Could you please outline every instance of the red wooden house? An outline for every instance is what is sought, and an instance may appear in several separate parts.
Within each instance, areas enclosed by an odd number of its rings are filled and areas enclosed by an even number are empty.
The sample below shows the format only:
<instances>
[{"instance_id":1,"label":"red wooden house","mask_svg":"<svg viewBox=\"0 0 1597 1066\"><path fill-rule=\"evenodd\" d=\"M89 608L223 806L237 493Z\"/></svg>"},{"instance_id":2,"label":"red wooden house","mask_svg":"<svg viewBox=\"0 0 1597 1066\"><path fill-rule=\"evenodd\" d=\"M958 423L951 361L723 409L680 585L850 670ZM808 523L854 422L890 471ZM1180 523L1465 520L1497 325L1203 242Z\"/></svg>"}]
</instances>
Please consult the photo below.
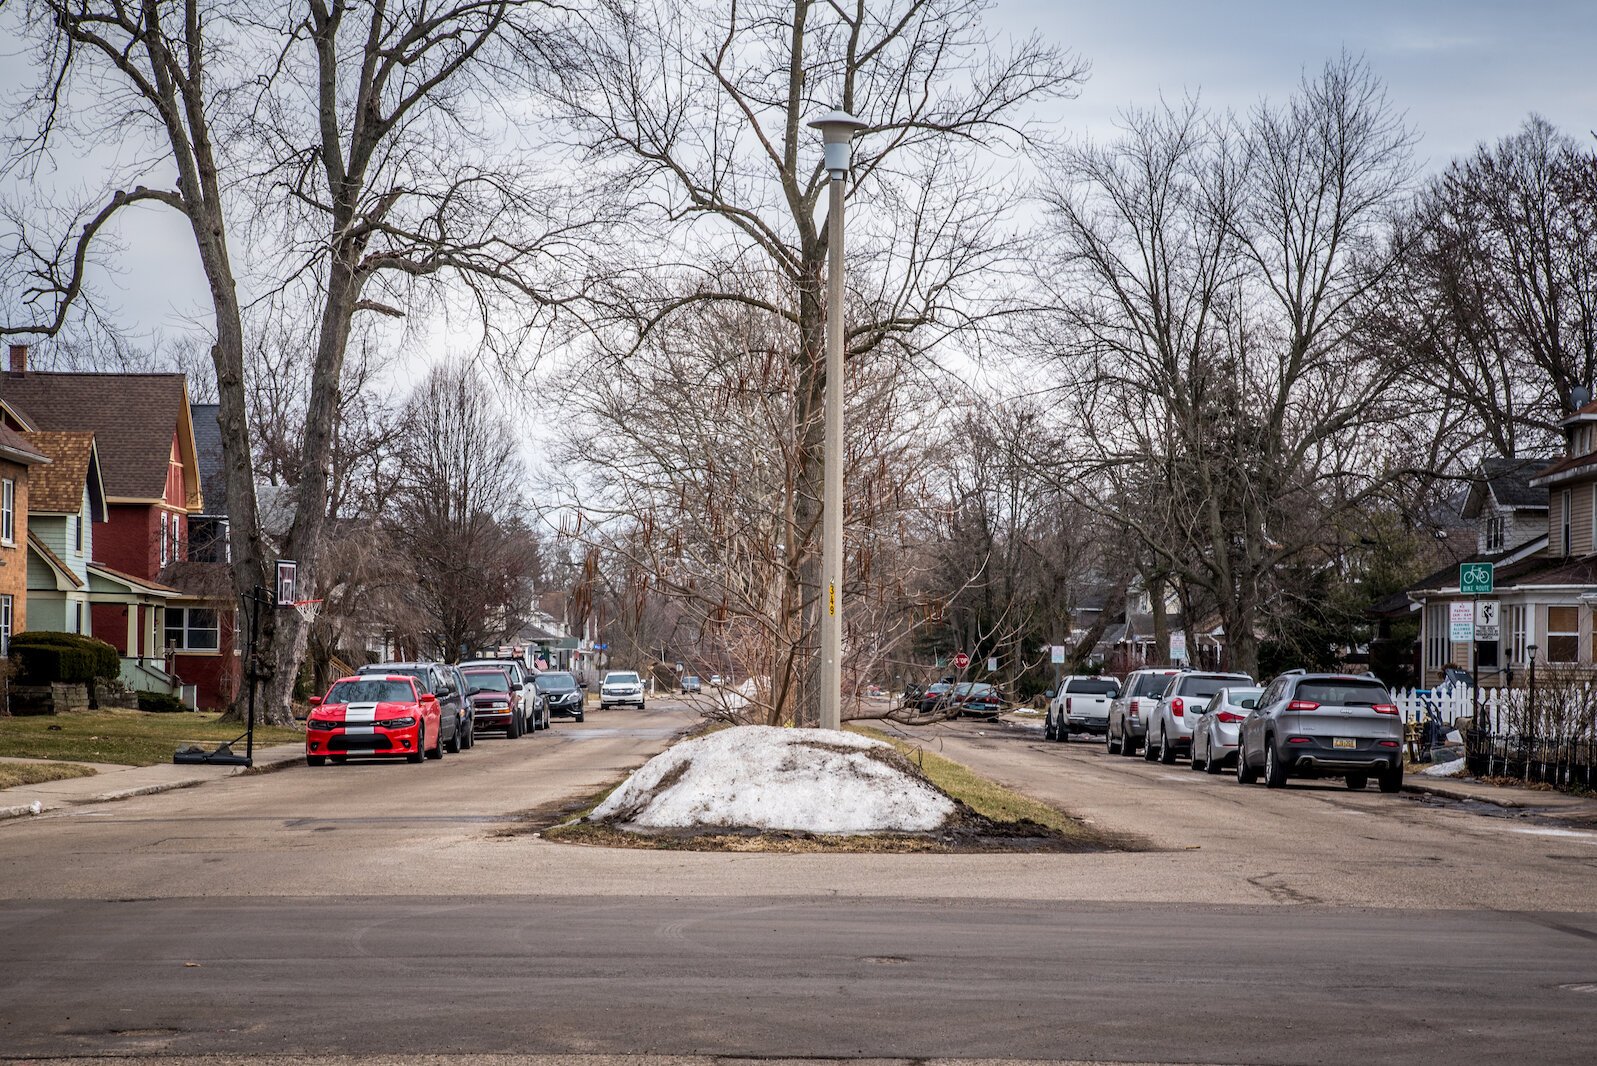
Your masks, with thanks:
<instances>
[{"instance_id":1,"label":"red wooden house","mask_svg":"<svg viewBox=\"0 0 1597 1066\"><path fill-rule=\"evenodd\" d=\"M202 708L224 707L236 692L239 665L234 648L236 610L223 573L219 586L216 564L190 565L190 518L205 512L197 446L185 378L180 374L64 373L29 371L24 348L13 345L10 368L0 379L0 419L17 430L92 431L98 449L109 520L95 530L88 574L93 635L116 646L123 657L122 679L135 688L191 697Z\"/></svg>"}]
</instances>

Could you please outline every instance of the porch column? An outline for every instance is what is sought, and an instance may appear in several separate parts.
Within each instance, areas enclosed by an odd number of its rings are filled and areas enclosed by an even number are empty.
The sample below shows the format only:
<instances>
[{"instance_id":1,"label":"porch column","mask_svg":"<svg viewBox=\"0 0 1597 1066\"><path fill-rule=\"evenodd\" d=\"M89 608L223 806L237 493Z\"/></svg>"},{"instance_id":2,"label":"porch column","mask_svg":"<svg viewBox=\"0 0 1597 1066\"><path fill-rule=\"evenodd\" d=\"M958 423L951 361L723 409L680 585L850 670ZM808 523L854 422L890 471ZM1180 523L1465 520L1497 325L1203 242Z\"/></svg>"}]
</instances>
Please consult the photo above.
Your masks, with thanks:
<instances>
[{"instance_id":1,"label":"porch column","mask_svg":"<svg viewBox=\"0 0 1597 1066\"><path fill-rule=\"evenodd\" d=\"M138 658L139 652L140 614L142 610L141 604L129 603L127 607L127 631L126 654L131 657Z\"/></svg>"}]
</instances>

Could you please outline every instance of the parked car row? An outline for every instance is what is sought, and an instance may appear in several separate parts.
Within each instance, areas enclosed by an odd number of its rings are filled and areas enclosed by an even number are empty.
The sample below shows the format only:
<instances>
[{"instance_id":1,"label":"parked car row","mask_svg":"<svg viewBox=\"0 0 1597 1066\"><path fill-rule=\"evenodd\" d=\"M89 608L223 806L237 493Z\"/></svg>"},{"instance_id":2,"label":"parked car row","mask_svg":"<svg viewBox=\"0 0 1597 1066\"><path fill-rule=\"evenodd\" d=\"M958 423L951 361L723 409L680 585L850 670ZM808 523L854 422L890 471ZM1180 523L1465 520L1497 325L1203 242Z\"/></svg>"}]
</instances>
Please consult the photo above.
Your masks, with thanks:
<instances>
[{"instance_id":1,"label":"parked car row","mask_svg":"<svg viewBox=\"0 0 1597 1066\"><path fill-rule=\"evenodd\" d=\"M578 698L573 717L582 721L580 688L570 674L549 671L535 677L517 660L476 660L458 664L427 662L395 662L366 665L354 675L336 680L324 696L311 698L312 709L306 723L306 761L310 767L345 761L351 756L400 756L415 764L472 748L480 732L501 732L510 740L548 728L552 714L573 713L566 705L565 681Z\"/></svg>"},{"instance_id":2,"label":"parked car row","mask_svg":"<svg viewBox=\"0 0 1597 1066\"><path fill-rule=\"evenodd\" d=\"M1108 752L1169 764L1188 757L1192 769L1217 774L1231 766L1242 785L1262 779L1268 787L1280 787L1293 777L1342 777L1350 789L1363 789L1373 777L1383 792L1400 791L1403 777L1403 719L1385 685L1371 675L1288 671L1261 688L1248 674L1159 668L1133 671L1122 682L1103 676L1070 676L1050 693L1044 738L1062 742L1079 733L1104 736Z\"/></svg>"}]
</instances>

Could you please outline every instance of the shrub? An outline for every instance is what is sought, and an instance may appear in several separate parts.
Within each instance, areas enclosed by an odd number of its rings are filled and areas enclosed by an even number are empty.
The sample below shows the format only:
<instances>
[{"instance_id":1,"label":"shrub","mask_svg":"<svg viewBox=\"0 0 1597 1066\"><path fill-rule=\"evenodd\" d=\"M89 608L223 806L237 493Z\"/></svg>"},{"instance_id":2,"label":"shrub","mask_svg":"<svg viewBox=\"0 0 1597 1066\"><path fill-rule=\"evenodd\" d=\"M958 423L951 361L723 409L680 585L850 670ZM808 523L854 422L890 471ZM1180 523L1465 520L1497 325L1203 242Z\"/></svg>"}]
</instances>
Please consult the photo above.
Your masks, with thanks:
<instances>
[{"instance_id":1,"label":"shrub","mask_svg":"<svg viewBox=\"0 0 1597 1066\"><path fill-rule=\"evenodd\" d=\"M23 684L46 684L54 682L89 683L96 679L110 679L119 676L120 658L115 648L108 643L84 635L46 631L31 631L14 635L11 640L11 653L17 663Z\"/></svg>"},{"instance_id":2,"label":"shrub","mask_svg":"<svg viewBox=\"0 0 1597 1066\"><path fill-rule=\"evenodd\" d=\"M164 713L185 712L190 709L176 697L163 693L139 691L137 695L139 711Z\"/></svg>"}]
</instances>

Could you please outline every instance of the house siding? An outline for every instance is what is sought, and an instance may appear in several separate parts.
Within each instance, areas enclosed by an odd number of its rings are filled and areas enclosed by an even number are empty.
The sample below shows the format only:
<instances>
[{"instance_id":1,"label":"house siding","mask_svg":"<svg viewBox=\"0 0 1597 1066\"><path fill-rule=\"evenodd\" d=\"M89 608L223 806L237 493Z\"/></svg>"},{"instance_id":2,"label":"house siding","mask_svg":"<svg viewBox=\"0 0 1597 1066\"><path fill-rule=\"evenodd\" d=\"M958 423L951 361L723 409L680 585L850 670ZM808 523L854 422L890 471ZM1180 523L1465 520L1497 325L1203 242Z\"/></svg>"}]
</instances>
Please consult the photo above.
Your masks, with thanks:
<instances>
[{"instance_id":1,"label":"house siding","mask_svg":"<svg viewBox=\"0 0 1597 1066\"><path fill-rule=\"evenodd\" d=\"M1590 484L1574 486L1571 495L1571 534L1572 554L1577 556L1589 554L1593 551L1592 501L1594 486Z\"/></svg>"},{"instance_id":2,"label":"house siding","mask_svg":"<svg viewBox=\"0 0 1597 1066\"><path fill-rule=\"evenodd\" d=\"M10 545L0 545L0 594L12 596L12 611L11 630L13 634L23 632L27 627L26 595L29 568L27 562L28 510L28 466L8 460L0 460L0 477L14 481L14 537Z\"/></svg>"}]
</instances>

